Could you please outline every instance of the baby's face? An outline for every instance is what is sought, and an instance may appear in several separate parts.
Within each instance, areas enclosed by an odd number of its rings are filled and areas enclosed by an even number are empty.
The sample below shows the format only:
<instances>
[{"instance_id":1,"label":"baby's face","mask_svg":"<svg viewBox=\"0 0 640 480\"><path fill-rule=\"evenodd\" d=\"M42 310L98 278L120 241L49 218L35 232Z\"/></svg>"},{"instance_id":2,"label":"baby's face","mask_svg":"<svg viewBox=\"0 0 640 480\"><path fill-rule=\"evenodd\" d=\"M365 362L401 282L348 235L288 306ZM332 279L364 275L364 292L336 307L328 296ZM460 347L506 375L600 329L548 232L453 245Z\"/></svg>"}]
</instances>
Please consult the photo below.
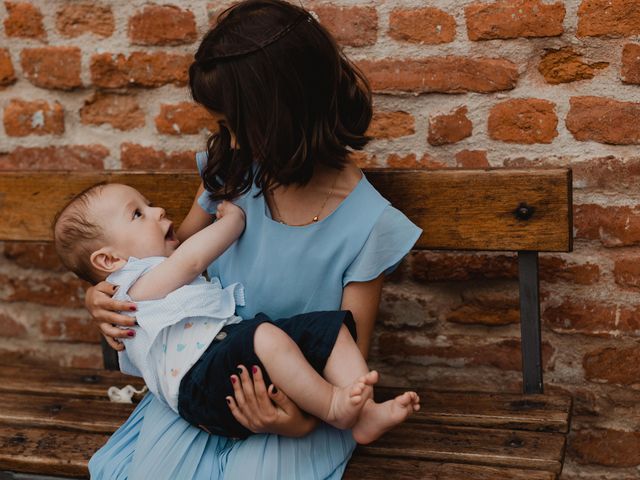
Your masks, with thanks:
<instances>
[{"instance_id":1,"label":"baby's face","mask_svg":"<svg viewBox=\"0 0 640 480\"><path fill-rule=\"evenodd\" d=\"M93 207L93 212L102 225L110 245L122 258L127 259L132 256L139 258L154 256L169 256L177 248L179 241L175 235L172 223L166 216L163 208L153 206L141 193L129 186L118 184L112 184L106 186L95 200Z\"/></svg>"}]
</instances>

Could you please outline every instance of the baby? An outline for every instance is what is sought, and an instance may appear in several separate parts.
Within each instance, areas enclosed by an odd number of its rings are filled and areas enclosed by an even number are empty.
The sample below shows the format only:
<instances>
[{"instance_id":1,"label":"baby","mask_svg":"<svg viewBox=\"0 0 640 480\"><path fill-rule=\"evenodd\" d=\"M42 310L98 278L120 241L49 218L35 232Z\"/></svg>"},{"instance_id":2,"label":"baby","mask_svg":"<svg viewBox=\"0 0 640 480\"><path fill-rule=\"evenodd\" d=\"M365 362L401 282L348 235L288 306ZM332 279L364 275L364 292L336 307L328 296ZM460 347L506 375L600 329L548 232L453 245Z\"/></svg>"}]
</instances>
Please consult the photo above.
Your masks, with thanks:
<instances>
[{"instance_id":1,"label":"baby","mask_svg":"<svg viewBox=\"0 0 640 480\"><path fill-rule=\"evenodd\" d=\"M149 389L189 422L211 433L242 438L252 433L235 420L230 410L239 364L251 365L254 375L261 367L267 383L273 382L303 410L338 428L351 428L356 442L369 443L419 409L419 398L415 392L406 392L384 403L374 402L372 386L379 380L377 372L369 370L354 340L356 326L349 311L312 312L274 321L263 314L244 320L235 315L236 305L244 305L244 291L239 283L222 288L218 279L207 280L200 274L242 234L245 224L244 211L226 200L218 208L215 222L180 243L164 210L153 205L137 190L123 184L98 184L77 195L56 217L54 235L56 250L65 266L82 278L95 284L105 279L119 287L114 298L137 303L135 336L124 341L126 349L119 353L120 368L125 373L143 377Z\"/></svg>"}]
</instances>

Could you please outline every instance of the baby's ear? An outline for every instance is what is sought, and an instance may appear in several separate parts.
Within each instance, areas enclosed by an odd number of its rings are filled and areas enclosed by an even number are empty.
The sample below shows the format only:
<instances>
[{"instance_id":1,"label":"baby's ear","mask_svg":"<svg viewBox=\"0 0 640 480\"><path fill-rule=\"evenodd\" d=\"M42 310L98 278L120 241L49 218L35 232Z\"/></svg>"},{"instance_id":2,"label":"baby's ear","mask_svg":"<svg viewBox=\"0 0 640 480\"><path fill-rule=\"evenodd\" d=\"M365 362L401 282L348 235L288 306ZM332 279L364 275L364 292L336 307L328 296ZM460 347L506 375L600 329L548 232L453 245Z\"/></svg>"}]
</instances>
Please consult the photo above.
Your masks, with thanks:
<instances>
[{"instance_id":1,"label":"baby's ear","mask_svg":"<svg viewBox=\"0 0 640 480\"><path fill-rule=\"evenodd\" d=\"M117 255L108 247L104 247L92 253L90 257L90 261L92 265L96 270L109 274L114 272L122 268L126 264L127 260L121 258Z\"/></svg>"}]
</instances>

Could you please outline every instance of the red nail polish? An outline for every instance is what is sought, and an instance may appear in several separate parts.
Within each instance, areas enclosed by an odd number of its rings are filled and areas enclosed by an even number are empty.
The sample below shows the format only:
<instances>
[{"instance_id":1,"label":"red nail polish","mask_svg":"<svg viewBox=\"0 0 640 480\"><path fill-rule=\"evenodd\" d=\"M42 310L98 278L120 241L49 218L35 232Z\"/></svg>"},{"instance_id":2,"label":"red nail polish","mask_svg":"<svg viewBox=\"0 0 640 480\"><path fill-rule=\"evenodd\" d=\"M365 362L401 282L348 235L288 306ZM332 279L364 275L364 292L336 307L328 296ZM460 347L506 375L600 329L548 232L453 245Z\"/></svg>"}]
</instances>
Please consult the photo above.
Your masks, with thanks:
<instances>
[{"instance_id":1,"label":"red nail polish","mask_svg":"<svg viewBox=\"0 0 640 480\"><path fill-rule=\"evenodd\" d=\"M130 330L130 331L127 332L127 335L131 337L135 336L135 332Z\"/></svg>"},{"instance_id":2,"label":"red nail polish","mask_svg":"<svg viewBox=\"0 0 640 480\"><path fill-rule=\"evenodd\" d=\"M231 382L234 384L235 384L237 380L238 379L234 376L229 377L231 378Z\"/></svg>"},{"instance_id":3,"label":"red nail polish","mask_svg":"<svg viewBox=\"0 0 640 480\"><path fill-rule=\"evenodd\" d=\"M255 374L256 374L258 370L257 366L253 366L252 369L252 373Z\"/></svg>"},{"instance_id":4,"label":"red nail polish","mask_svg":"<svg viewBox=\"0 0 640 480\"><path fill-rule=\"evenodd\" d=\"M226 401L230 406L231 402L230 398L226 398Z\"/></svg>"},{"instance_id":5,"label":"red nail polish","mask_svg":"<svg viewBox=\"0 0 640 480\"><path fill-rule=\"evenodd\" d=\"M135 306L131 306L130 309L130 311L137 311L137 307Z\"/></svg>"}]
</instances>

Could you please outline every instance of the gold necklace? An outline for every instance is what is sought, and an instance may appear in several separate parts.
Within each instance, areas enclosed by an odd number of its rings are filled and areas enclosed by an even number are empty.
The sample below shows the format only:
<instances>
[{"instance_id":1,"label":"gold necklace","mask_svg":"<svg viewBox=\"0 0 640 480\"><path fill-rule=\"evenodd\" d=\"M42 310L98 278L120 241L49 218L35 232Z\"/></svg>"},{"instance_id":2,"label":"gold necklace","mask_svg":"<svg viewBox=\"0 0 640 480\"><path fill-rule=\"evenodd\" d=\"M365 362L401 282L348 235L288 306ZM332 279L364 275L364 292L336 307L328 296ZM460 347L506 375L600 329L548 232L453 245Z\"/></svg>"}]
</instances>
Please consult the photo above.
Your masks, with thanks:
<instances>
[{"instance_id":1,"label":"gold necklace","mask_svg":"<svg viewBox=\"0 0 640 480\"><path fill-rule=\"evenodd\" d=\"M280 224L291 226L305 226L319 221L319 217L326 205L334 190L340 172L337 172L333 184L322 205L316 214L311 221L303 224L297 225L292 225L285 222L282 215L279 210L279 209L275 200L275 196L273 190L269 192L271 196L272 204L274 208L276 214L279 220L277 220Z\"/></svg>"}]
</instances>

